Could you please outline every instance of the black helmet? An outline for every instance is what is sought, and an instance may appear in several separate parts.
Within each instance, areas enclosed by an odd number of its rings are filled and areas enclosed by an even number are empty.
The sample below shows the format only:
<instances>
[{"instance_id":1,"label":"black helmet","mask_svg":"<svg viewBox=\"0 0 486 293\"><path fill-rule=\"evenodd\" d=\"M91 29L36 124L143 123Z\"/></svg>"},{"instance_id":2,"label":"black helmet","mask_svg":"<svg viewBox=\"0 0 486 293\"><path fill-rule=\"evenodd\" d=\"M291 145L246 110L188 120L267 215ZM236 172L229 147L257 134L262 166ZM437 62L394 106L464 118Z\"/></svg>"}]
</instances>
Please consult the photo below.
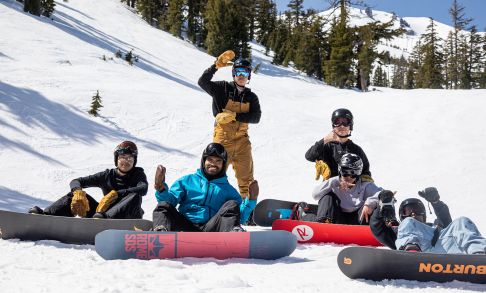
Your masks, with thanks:
<instances>
[{"instance_id":1,"label":"black helmet","mask_svg":"<svg viewBox=\"0 0 486 293\"><path fill-rule=\"evenodd\" d=\"M247 70L249 74L248 79L252 78L251 77L251 75L252 67L251 62L245 59L239 59L234 62L234 64L233 62L232 73L233 78L236 74L235 68L244 68Z\"/></svg>"},{"instance_id":2,"label":"black helmet","mask_svg":"<svg viewBox=\"0 0 486 293\"><path fill-rule=\"evenodd\" d=\"M352 153L347 153L342 156L338 165L338 171L340 176L348 175L356 177L360 176L362 172L363 168L363 162L361 158L357 155Z\"/></svg>"},{"instance_id":3,"label":"black helmet","mask_svg":"<svg viewBox=\"0 0 486 293\"><path fill-rule=\"evenodd\" d=\"M114 153L114 158L115 166L117 166L118 162L118 157L119 155L128 154L133 156L134 158L134 165L133 165L135 168L137 161L138 151L137 147L135 143L131 141L124 141L121 143L115 148Z\"/></svg>"},{"instance_id":4,"label":"black helmet","mask_svg":"<svg viewBox=\"0 0 486 293\"><path fill-rule=\"evenodd\" d=\"M349 121L350 125L350 130L353 130L353 126L354 122L353 120L353 116L350 110L343 108L342 108L335 110L332 114L331 120L333 127L334 127L336 119L341 118L345 118Z\"/></svg>"},{"instance_id":5,"label":"black helmet","mask_svg":"<svg viewBox=\"0 0 486 293\"><path fill-rule=\"evenodd\" d=\"M416 215L420 215L424 217L424 223L426 219L426 210L425 206L421 200L416 198L408 198L401 202L399 209L399 216L401 221L410 216L411 215L405 215L404 210L406 206L410 207Z\"/></svg>"},{"instance_id":6,"label":"black helmet","mask_svg":"<svg viewBox=\"0 0 486 293\"><path fill-rule=\"evenodd\" d=\"M222 159L223 161L223 170L226 170L226 168L228 157L227 153L223 145L218 143L210 143L205 149L203 152L201 160L201 167L203 171L204 169L204 163L207 157L212 156L216 156Z\"/></svg>"}]
</instances>

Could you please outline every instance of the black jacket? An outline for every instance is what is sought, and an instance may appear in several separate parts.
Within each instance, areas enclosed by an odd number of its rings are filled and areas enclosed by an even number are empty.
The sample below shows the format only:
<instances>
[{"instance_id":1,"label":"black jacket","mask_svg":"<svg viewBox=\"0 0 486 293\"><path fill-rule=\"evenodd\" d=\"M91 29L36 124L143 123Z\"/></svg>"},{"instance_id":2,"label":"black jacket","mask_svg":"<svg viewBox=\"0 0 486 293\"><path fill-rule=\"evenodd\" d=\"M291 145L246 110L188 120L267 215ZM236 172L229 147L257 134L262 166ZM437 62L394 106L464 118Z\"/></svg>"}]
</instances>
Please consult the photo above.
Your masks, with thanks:
<instances>
[{"instance_id":1,"label":"black jacket","mask_svg":"<svg viewBox=\"0 0 486 293\"><path fill-rule=\"evenodd\" d=\"M120 197L133 193L142 196L146 195L148 188L148 183L143 168L135 167L122 177L116 171L116 169L107 169L104 171L88 176L75 179L70 182L71 191L81 188L98 187L102 189L103 195L107 194L112 190L116 190Z\"/></svg>"},{"instance_id":2,"label":"black jacket","mask_svg":"<svg viewBox=\"0 0 486 293\"><path fill-rule=\"evenodd\" d=\"M223 111L229 99L242 104L245 103L250 103L250 109L248 113L236 113L236 121L246 123L259 123L261 115L261 110L258 97L248 88L246 88L239 94L234 82L218 81L215 82L211 80L217 70L214 64L211 67L204 71L198 82L199 86L209 94L213 99L212 108L214 117L215 116Z\"/></svg>"},{"instance_id":3,"label":"black jacket","mask_svg":"<svg viewBox=\"0 0 486 293\"><path fill-rule=\"evenodd\" d=\"M395 242L397 238L397 231L398 227L390 227L386 226L379 206L374 210L370 220L370 227L373 234L378 241L384 245L392 249L396 250ZM435 213L437 217L437 219L434 224L430 223L425 223L431 226L437 225L436 233L440 232L440 229L445 227L449 225L452 221L452 219L447 205L444 202L440 201L432 205Z\"/></svg>"},{"instance_id":4,"label":"black jacket","mask_svg":"<svg viewBox=\"0 0 486 293\"><path fill-rule=\"evenodd\" d=\"M331 171L330 177L338 176L338 164L342 156L346 153L353 153L357 155L362 159L363 163L363 168L362 175L366 175L371 176L369 168L370 167L369 162L363 150L356 144L349 140L343 143L335 142L331 142L324 144L324 141L322 139L318 141L306 152L305 157L308 161L314 162L318 160L324 161L329 167Z\"/></svg>"}]
</instances>

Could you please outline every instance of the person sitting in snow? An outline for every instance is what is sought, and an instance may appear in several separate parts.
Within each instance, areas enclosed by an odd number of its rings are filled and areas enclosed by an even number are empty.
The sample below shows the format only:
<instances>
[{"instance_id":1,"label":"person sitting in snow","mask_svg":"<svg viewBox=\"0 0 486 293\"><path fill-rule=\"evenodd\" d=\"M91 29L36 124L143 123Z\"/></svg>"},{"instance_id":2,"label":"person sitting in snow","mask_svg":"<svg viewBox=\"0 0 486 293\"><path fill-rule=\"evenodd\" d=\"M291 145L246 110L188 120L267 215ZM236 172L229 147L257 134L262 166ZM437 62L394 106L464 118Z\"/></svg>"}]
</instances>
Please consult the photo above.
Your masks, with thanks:
<instances>
[{"instance_id":1,"label":"person sitting in snow","mask_svg":"<svg viewBox=\"0 0 486 293\"><path fill-rule=\"evenodd\" d=\"M256 200L249 198L257 198L259 190L258 182L254 180L249 187L249 196L243 200L238 192L228 181L226 173L226 168L228 161L228 155L223 145L216 143L210 143L205 149L202 155L200 168L195 173L184 176L175 181L169 189L165 181L165 169L161 164L157 168L155 179L155 195L158 203L153 213L153 223L155 231L194 231L215 232L244 231L240 224L247 221L256 204Z\"/></svg>"},{"instance_id":2,"label":"person sitting in snow","mask_svg":"<svg viewBox=\"0 0 486 293\"><path fill-rule=\"evenodd\" d=\"M39 207L35 206L29 210L29 213L71 217L77 216L91 218L141 219L144 212L141 207L142 201L142 197L147 193L148 187L148 183L143 168L136 167L138 152L136 144L130 141L124 141L115 148L114 155L114 160L116 168L103 171L86 177L82 177L72 180L70 184L71 191L48 207L43 210ZM99 203L92 197L86 193L82 188L95 187L101 188L104 196Z\"/></svg>"},{"instance_id":3,"label":"person sitting in snow","mask_svg":"<svg viewBox=\"0 0 486 293\"><path fill-rule=\"evenodd\" d=\"M332 177L316 186L313 192L313 198L318 201L318 208L317 215L308 214L302 217L302 220L341 224L360 225L368 224L369 217L378 203L378 194L382 191L381 187L376 186L374 182L366 181L362 180L363 161L357 154L347 153L341 157L338 167L338 176ZM299 203L302 208L301 210L306 211L305 203ZM299 219L301 216L293 217Z\"/></svg>"},{"instance_id":4,"label":"person sitting in snow","mask_svg":"<svg viewBox=\"0 0 486 293\"><path fill-rule=\"evenodd\" d=\"M370 165L366 156L362 148L349 139L350 136L353 129L354 121L353 116L350 110L341 108L334 111L331 116L332 127L332 131L323 138L318 141L306 152L305 157L308 161L315 162L316 174L316 181L322 176L323 180L327 180L331 177L338 176L338 165L342 156L346 153L353 153L358 155L361 159L363 161L362 180L367 181L372 181L371 174L369 169Z\"/></svg>"},{"instance_id":5,"label":"person sitting in snow","mask_svg":"<svg viewBox=\"0 0 486 293\"><path fill-rule=\"evenodd\" d=\"M422 201L417 198L408 198L401 202L399 209L400 224L396 219L394 204L395 202L394 193L387 190L382 191L379 196L379 205L374 211L370 220L370 227L375 237L383 244L393 249L418 252L464 254L486 254L486 239L482 237L475 224L468 217L461 217L452 221L448 206L440 200L440 195L435 187L429 187L417 193L428 202L431 203L437 218L434 224L426 222L426 210Z\"/></svg>"}]
</instances>

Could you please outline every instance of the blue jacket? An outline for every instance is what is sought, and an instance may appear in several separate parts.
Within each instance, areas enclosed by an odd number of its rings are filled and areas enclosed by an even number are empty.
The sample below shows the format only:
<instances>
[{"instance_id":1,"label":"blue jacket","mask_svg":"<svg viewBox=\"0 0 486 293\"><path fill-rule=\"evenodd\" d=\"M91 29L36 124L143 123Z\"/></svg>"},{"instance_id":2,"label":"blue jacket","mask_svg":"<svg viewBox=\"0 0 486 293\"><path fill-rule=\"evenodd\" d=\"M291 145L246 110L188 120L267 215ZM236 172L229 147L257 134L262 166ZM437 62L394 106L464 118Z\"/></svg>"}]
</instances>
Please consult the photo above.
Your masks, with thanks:
<instances>
[{"instance_id":1,"label":"blue jacket","mask_svg":"<svg viewBox=\"0 0 486 293\"><path fill-rule=\"evenodd\" d=\"M251 211L255 207L256 201L252 201L246 200L243 202L240 195L236 189L230 185L226 176L209 181L203 174L199 168L196 173L184 176L175 181L169 190L167 186L163 192L156 191L155 195L158 202L165 201L174 206L179 205L178 211L192 222L202 224L208 222L219 210L226 201L234 200L240 205L241 217L241 223L246 222Z\"/></svg>"}]
</instances>

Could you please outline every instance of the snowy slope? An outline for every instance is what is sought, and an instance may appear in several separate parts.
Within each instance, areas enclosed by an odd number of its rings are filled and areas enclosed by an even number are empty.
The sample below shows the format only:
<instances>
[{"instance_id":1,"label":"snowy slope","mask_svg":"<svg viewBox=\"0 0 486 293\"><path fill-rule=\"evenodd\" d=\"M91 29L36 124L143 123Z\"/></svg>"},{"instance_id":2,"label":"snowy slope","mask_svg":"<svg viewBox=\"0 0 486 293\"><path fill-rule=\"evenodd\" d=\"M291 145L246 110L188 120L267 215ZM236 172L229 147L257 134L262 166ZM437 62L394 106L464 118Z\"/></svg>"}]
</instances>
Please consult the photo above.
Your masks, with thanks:
<instances>
[{"instance_id":1,"label":"snowy slope","mask_svg":"<svg viewBox=\"0 0 486 293\"><path fill-rule=\"evenodd\" d=\"M113 166L113 149L121 140L132 139L140 146L138 165L144 167L149 179L153 178L156 165L162 162L168 169L168 183L198 167L202 150L212 138L211 98L196 85L201 72L213 63L215 59L186 42L149 26L116 0L82 0L58 1L54 20L34 17L23 13L21 4L13 0L0 0L0 176L0 209L23 211L35 204L45 206L66 193L70 179L94 173ZM416 195L417 190L432 185L437 186L454 217L467 214L486 234L482 181L486 163L485 90L460 91L428 90L401 91L383 88L369 93L335 89L288 69L271 65L262 48L254 44L254 63L263 62L259 74L253 76L250 86L260 97L263 113L261 123L250 126L255 165L255 176L261 184L261 199L272 198L312 201L310 194L314 184L314 165L304 159L304 153L312 144L330 131L330 114L335 108L346 107L352 110L356 118L353 139L364 148L371 163L371 170L378 185L396 191L399 199ZM456 282L444 285L401 281L377 282L348 280L337 268L336 257L341 247L333 245L301 245L292 256L276 261L198 259L139 261L103 261L90 245L67 245L52 241L26 242L0 240L0 281L2 292L153 292L162 290L188 292L267 291L276 292L360 291L414 292L420 290L434 292L485 291L486 287ZM102 61L101 56L112 57L118 49L125 51L134 50L141 60L132 67L120 59ZM100 91L104 106L98 119L86 114L96 89ZM151 190L144 200L145 218L149 219L156 202ZM230 79L230 69L218 71L215 79ZM100 191L88 190L96 199L101 197ZM236 183L230 170L230 182Z\"/></svg>"}]
</instances>

